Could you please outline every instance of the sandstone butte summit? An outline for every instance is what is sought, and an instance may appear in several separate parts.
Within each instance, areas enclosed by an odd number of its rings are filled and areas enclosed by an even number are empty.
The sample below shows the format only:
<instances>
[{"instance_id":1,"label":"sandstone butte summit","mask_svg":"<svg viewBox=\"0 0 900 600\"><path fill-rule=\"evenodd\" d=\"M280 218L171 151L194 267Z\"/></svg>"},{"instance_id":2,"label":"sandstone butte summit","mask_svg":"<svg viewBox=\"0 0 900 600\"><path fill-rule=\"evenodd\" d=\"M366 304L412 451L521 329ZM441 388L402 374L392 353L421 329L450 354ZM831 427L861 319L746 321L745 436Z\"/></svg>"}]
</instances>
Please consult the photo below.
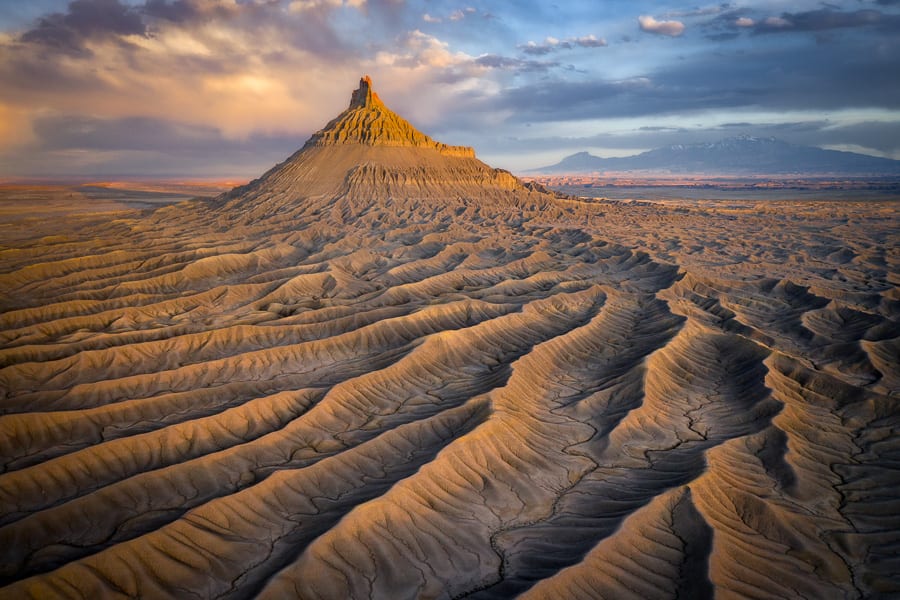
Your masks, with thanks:
<instances>
[{"instance_id":1,"label":"sandstone butte summit","mask_svg":"<svg viewBox=\"0 0 900 600\"><path fill-rule=\"evenodd\" d=\"M311 137L301 149L254 181L226 193L216 201L216 212L229 219L248 219L253 222L266 218L315 213L323 220L350 223L374 208L391 208L392 214L407 209L418 213L425 209L474 213L487 206L494 212L498 209L539 210L552 207L554 196L541 186L524 183L505 170L491 168L476 158L472 147L447 145L431 139L387 107L373 90L371 79L366 75L353 93L348 108Z\"/></svg>"}]
</instances>

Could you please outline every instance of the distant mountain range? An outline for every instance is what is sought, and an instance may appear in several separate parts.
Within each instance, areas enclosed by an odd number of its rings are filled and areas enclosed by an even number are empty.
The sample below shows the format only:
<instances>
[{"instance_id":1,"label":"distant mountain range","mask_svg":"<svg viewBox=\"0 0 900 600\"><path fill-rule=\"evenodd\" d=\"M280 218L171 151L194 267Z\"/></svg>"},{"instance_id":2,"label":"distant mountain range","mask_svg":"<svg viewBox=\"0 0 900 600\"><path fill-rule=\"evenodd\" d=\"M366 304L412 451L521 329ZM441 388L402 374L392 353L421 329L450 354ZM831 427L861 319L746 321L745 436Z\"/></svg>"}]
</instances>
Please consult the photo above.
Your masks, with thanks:
<instances>
[{"instance_id":1,"label":"distant mountain range","mask_svg":"<svg viewBox=\"0 0 900 600\"><path fill-rule=\"evenodd\" d=\"M900 161L849 152L794 145L771 137L765 138L738 136L712 143L680 144L659 148L629 157L601 158L584 151L571 155L556 164L532 170L541 173L637 172L651 172L681 174L729 175L900 175Z\"/></svg>"}]
</instances>

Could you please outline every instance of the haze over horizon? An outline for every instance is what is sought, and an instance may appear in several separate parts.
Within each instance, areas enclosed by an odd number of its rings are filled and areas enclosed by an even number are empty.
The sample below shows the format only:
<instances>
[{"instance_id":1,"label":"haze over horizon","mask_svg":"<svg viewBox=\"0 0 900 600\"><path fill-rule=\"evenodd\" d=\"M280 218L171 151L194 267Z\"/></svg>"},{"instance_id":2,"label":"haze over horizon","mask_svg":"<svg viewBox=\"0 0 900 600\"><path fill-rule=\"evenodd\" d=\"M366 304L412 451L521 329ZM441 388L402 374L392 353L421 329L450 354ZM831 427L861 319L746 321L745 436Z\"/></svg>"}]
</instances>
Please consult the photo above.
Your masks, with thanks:
<instances>
[{"instance_id":1,"label":"haze over horizon","mask_svg":"<svg viewBox=\"0 0 900 600\"><path fill-rule=\"evenodd\" d=\"M549 7L540 3L458 2L405 2L401 0L42 0L26 3L0 0L0 177L128 176L133 177L255 177L296 149L344 105L346 90L365 72L373 77L383 98L421 130L449 144L471 145L486 163L516 171L552 163L582 149L600 156L624 156L672 143L711 141L736 134L774 136L789 142L900 159L900 4L895 0L850 1L831 3L761 1L699 4L672 2L578 2Z\"/></svg>"}]
</instances>

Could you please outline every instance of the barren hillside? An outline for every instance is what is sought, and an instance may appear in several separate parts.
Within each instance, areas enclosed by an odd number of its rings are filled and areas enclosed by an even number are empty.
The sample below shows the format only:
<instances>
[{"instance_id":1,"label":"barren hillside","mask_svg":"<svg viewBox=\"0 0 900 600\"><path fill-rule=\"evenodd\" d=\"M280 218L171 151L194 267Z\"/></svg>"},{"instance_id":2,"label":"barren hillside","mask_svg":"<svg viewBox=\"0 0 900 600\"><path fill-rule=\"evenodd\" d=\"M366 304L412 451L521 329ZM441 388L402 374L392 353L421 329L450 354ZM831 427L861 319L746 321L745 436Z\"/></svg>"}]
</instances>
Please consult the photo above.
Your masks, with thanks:
<instances>
[{"instance_id":1,"label":"barren hillside","mask_svg":"<svg viewBox=\"0 0 900 600\"><path fill-rule=\"evenodd\" d=\"M479 161L471 149L436 143L386 107L364 79L346 109L294 155L255 181L208 202L188 202L160 209L31 224L33 233L0 243L0 598L12 598L638 598L872 598L900 594L900 241L896 205L889 203L613 203L557 197Z\"/></svg>"}]
</instances>

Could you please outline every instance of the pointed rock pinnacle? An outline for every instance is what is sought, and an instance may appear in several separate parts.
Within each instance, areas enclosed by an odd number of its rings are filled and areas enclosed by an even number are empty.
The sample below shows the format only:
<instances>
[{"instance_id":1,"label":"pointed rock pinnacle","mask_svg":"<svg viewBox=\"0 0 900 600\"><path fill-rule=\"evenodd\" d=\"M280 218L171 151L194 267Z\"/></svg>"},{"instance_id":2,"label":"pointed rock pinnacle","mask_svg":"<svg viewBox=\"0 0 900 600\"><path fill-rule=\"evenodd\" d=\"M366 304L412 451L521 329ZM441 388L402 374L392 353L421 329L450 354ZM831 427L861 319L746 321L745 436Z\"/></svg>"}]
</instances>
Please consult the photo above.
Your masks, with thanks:
<instances>
[{"instance_id":1,"label":"pointed rock pinnacle","mask_svg":"<svg viewBox=\"0 0 900 600\"><path fill-rule=\"evenodd\" d=\"M349 109L370 107L382 104L381 100L373 90L372 82L370 77L367 75L360 79L359 88L352 93Z\"/></svg>"},{"instance_id":2,"label":"pointed rock pinnacle","mask_svg":"<svg viewBox=\"0 0 900 600\"><path fill-rule=\"evenodd\" d=\"M389 109L373 90L372 82L370 76L365 76L360 79L359 88L353 91L349 107L309 139L306 146L315 146L350 144L362 144L372 146L431 148L445 155L461 157L474 157L474 151L471 147L457 146L450 146L435 141L419 131L407 121Z\"/></svg>"}]
</instances>

